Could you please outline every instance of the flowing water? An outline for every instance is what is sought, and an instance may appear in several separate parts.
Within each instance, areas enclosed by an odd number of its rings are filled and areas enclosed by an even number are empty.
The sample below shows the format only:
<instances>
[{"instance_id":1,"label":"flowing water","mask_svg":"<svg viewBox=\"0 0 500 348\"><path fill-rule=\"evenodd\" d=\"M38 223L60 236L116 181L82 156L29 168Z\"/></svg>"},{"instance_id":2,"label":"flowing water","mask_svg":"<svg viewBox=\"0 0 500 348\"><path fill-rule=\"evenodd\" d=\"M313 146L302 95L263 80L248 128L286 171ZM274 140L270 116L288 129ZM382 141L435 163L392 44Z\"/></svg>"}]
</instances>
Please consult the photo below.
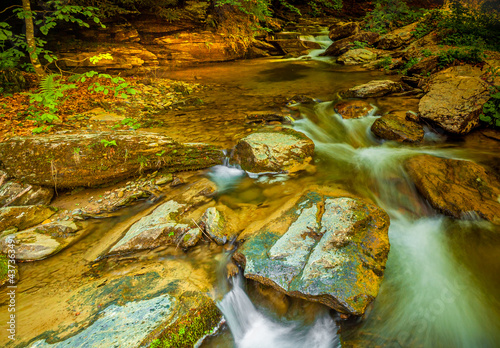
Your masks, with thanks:
<instances>
[{"instance_id":1,"label":"flowing water","mask_svg":"<svg viewBox=\"0 0 500 348\"><path fill-rule=\"evenodd\" d=\"M332 108L338 90L375 79L388 78L377 72L358 72L335 65L327 58L318 57L320 51L312 51L309 56L291 60L265 59L231 63L169 73L171 78L187 79L196 77L205 83L223 86L215 98L206 100L207 121L193 119L194 111L176 117L176 126L162 130L182 140L207 141L227 147L234 145L234 137L245 131L245 126L223 127L229 113L257 110L276 96L292 96L300 92L324 101L314 105L299 106L300 119L292 126L310 137L316 145L316 174L293 178L280 174L252 175L228 163L212 168L204 174L218 184L221 193L216 200L229 206L256 205L275 209L300 188L315 184L331 185L371 199L388 212L391 219L389 233L391 249L380 293L364 317L358 320L342 320L331 310L321 305L294 299L284 299L287 305L280 307L255 290L256 284L237 277L227 283L220 269L231 256L220 248L210 249L203 245L186 254L179 250L160 250L116 263L138 263L144 267L178 258L187 259L201 273L192 273L193 282L211 282L216 290L213 295L226 320L218 334L202 343L202 347L273 348L322 348L343 346L376 347L499 347L500 340L500 230L480 220L456 221L435 212L418 193L405 172L403 164L408 157L423 153L450 158L470 159L494 167L500 157L486 142L449 140L441 135L428 131L423 145L417 147L379 141L370 133L370 126L382 111L416 109L416 100L409 98L381 98L370 101L379 109L363 119L343 120ZM143 203L118 218L98 223L93 231L82 241L52 258L36 263L22 265L19 299L21 314L34 317L47 315L55 321L58 298L80 281L81 275L91 272L95 264L89 264L99 253L99 244L125 228L129 217L147 214L153 203ZM121 272L127 272L110 260L106 267ZM27 321L26 326L35 331L42 329ZM329 43L326 37L315 37L316 42ZM264 211L255 220L264 218L268 214ZM62 318L69 322L75 318Z\"/></svg>"}]
</instances>

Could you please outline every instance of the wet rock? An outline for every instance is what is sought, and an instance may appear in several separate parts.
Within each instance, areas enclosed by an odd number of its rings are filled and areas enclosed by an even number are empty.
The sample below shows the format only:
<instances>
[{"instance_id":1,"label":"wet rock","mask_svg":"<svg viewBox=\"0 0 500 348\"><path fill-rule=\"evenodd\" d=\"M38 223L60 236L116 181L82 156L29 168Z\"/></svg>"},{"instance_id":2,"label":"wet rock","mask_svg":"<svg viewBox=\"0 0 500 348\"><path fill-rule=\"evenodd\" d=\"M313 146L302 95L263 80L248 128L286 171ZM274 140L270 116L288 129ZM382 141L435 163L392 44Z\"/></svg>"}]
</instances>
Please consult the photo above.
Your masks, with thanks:
<instances>
[{"instance_id":1,"label":"wet rock","mask_svg":"<svg viewBox=\"0 0 500 348\"><path fill-rule=\"evenodd\" d=\"M109 253L113 254L155 248L164 245L177 245L179 236L182 236L193 228L187 224L177 222L176 217L181 214L186 206L173 200L170 200L156 208L151 214L141 219L131 226L123 238L122 238L110 249Z\"/></svg>"},{"instance_id":2,"label":"wet rock","mask_svg":"<svg viewBox=\"0 0 500 348\"><path fill-rule=\"evenodd\" d=\"M269 54L274 56L279 55L283 55L283 54L282 50L271 44L267 42L260 40L256 40L252 41L252 46L256 48L266 52Z\"/></svg>"},{"instance_id":3,"label":"wet rock","mask_svg":"<svg viewBox=\"0 0 500 348\"><path fill-rule=\"evenodd\" d=\"M198 243L202 236L202 232L200 228L196 227L190 229L181 236L180 246L184 248L188 248L194 246Z\"/></svg>"},{"instance_id":4,"label":"wet rock","mask_svg":"<svg viewBox=\"0 0 500 348\"><path fill-rule=\"evenodd\" d=\"M1 170L0 171L0 187L3 186L4 183L10 178L8 174L5 172Z\"/></svg>"},{"instance_id":5,"label":"wet rock","mask_svg":"<svg viewBox=\"0 0 500 348\"><path fill-rule=\"evenodd\" d=\"M387 214L378 207L358 199L323 195L316 192L308 192L289 210L281 216L267 224L257 233L250 236L233 256L244 268L245 277L255 280L285 293L290 296L322 303L342 313L362 316L368 305L377 295L383 275L389 249L388 231L389 221Z\"/></svg>"},{"instance_id":6,"label":"wet rock","mask_svg":"<svg viewBox=\"0 0 500 348\"><path fill-rule=\"evenodd\" d=\"M417 26L417 22L410 24L401 28L395 30L384 35L382 35L377 43L377 48L386 50L390 50L395 49L408 44L414 39L413 32Z\"/></svg>"},{"instance_id":7,"label":"wet rock","mask_svg":"<svg viewBox=\"0 0 500 348\"><path fill-rule=\"evenodd\" d=\"M44 259L57 253L72 243L77 239L83 235L75 233L81 228L73 222L57 222L42 225L8 235L0 239L0 245L2 252L7 253L9 248L9 244L13 243L14 247L16 260L31 261ZM12 242L9 243L9 238Z\"/></svg>"},{"instance_id":8,"label":"wet rock","mask_svg":"<svg viewBox=\"0 0 500 348\"><path fill-rule=\"evenodd\" d=\"M195 206L206 203L212 199L217 190L217 185L207 178L203 178L186 187L184 191L180 195L178 199L181 202L189 204L191 206Z\"/></svg>"},{"instance_id":9,"label":"wet rock","mask_svg":"<svg viewBox=\"0 0 500 348\"><path fill-rule=\"evenodd\" d=\"M337 61L342 63L346 65L357 65L366 63L377 59L377 53L373 52L372 50L360 48L361 49L352 49L346 52L339 57L338 57Z\"/></svg>"},{"instance_id":10,"label":"wet rock","mask_svg":"<svg viewBox=\"0 0 500 348\"><path fill-rule=\"evenodd\" d=\"M14 207L10 207L0 208L0 231L3 231L11 227L15 227L19 230L23 230L39 224L55 214L55 210L52 208L44 206L18 206Z\"/></svg>"},{"instance_id":11,"label":"wet rock","mask_svg":"<svg viewBox=\"0 0 500 348\"><path fill-rule=\"evenodd\" d=\"M54 190L51 188L43 187L36 185L22 184L10 181L0 187L0 207L5 206L14 206L37 205L48 205L50 202L54 194Z\"/></svg>"},{"instance_id":12,"label":"wet rock","mask_svg":"<svg viewBox=\"0 0 500 348\"><path fill-rule=\"evenodd\" d=\"M406 118L406 112L393 112L383 116L375 121L371 127L371 131L380 138L405 143L420 143L424 137L424 131L422 125L408 120Z\"/></svg>"},{"instance_id":13,"label":"wet rock","mask_svg":"<svg viewBox=\"0 0 500 348\"><path fill-rule=\"evenodd\" d=\"M43 326L46 331L29 332L16 336L16 340L24 345L37 348L78 347L84 346L90 348L110 347L118 345L123 348L148 347L152 346L193 347L197 341L214 331L220 323L221 314L213 300L204 294L212 288L205 279L209 279L207 272L193 267L187 261L171 260L164 260L160 262L151 262L146 269L143 264L133 265L118 272L100 275L98 279L84 280L84 284L72 291L70 298L64 298L58 305L58 312L63 317ZM64 316L73 316L72 321L64 320Z\"/></svg>"},{"instance_id":14,"label":"wet rock","mask_svg":"<svg viewBox=\"0 0 500 348\"><path fill-rule=\"evenodd\" d=\"M341 93L342 96L346 98L366 98L381 97L386 95L403 91L403 87L401 83L390 80L374 80L365 84L359 85Z\"/></svg>"},{"instance_id":15,"label":"wet rock","mask_svg":"<svg viewBox=\"0 0 500 348\"><path fill-rule=\"evenodd\" d=\"M488 220L496 224L500 224L500 204L498 200L500 196L500 184L496 178L483 167L471 161L447 159L426 155L421 155L410 158L405 165L407 170L418 190L429 202L433 207L442 213L456 218L471 219L478 217Z\"/></svg>"},{"instance_id":16,"label":"wet rock","mask_svg":"<svg viewBox=\"0 0 500 348\"><path fill-rule=\"evenodd\" d=\"M335 111L342 116L343 119L348 119L359 118L364 117L371 113L375 108L370 104L365 101L361 100L343 100L335 104Z\"/></svg>"},{"instance_id":17,"label":"wet rock","mask_svg":"<svg viewBox=\"0 0 500 348\"><path fill-rule=\"evenodd\" d=\"M285 56L290 56L297 57L308 53L308 48L303 40L297 39L276 39L268 42L280 48L285 54Z\"/></svg>"},{"instance_id":18,"label":"wet rock","mask_svg":"<svg viewBox=\"0 0 500 348\"><path fill-rule=\"evenodd\" d=\"M359 24L355 22L339 22L329 27L329 38L333 41L341 39L357 34L359 31Z\"/></svg>"},{"instance_id":19,"label":"wet rock","mask_svg":"<svg viewBox=\"0 0 500 348\"><path fill-rule=\"evenodd\" d=\"M170 174L163 175L155 179L155 185L164 185L173 181L173 177L172 174L168 173Z\"/></svg>"},{"instance_id":20,"label":"wet rock","mask_svg":"<svg viewBox=\"0 0 500 348\"><path fill-rule=\"evenodd\" d=\"M283 129L279 131L271 130L263 130L251 134L240 140L236 146L236 155L239 158L242 169L252 172L278 172L285 171L292 167L298 163L303 163L314 154L314 143L303 134L291 129Z\"/></svg>"},{"instance_id":21,"label":"wet rock","mask_svg":"<svg viewBox=\"0 0 500 348\"><path fill-rule=\"evenodd\" d=\"M466 65L452 67L438 73L431 78L427 94L420 100L419 107L419 112L422 118L433 122L441 127L448 132L458 134L466 134L479 125L479 116L482 112L483 106L489 99L489 93L488 84L480 78L481 74L481 69Z\"/></svg>"},{"instance_id":22,"label":"wet rock","mask_svg":"<svg viewBox=\"0 0 500 348\"><path fill-rule=\"evenodd\" d=\"M361 42L371 45L378 40L380 35L378 33L362 31L356 34L336 41L331 45L327 49L321 56L339 56L346 52L350 49L354 48L354 41Z\"/></svg>"},{"instance_id":23,"label":"wet rock","mask_svg":"<svg viewBox=\"0 0 500 348\"><path fill-rule=\"evenodd\" d=\"M246 120L247 118L246 124L273 124L277 123L282 124L290 124L292 119L289 114L272 112L261 111L252 112L246 115Z\"/></svg>"},{"instance_id":24,"label":"wet rock","mask_svg":"<svg viewBox=\"0 0 500 348\"><path fill-rule=\"evenodd\" d=\"M168 137L148 132L120 131L108 132L98 132L57 134L40 137L14 137L0 144L0 158L7 172L18 179L30 184L53 186L60 188L68 188L80 186L94 186L120 180L138 173L153 169L164 168L171 172L206 168L223 162L223 155L221 151L210 145L198 144L180 144Z\"/></svg>"}]
</instances>

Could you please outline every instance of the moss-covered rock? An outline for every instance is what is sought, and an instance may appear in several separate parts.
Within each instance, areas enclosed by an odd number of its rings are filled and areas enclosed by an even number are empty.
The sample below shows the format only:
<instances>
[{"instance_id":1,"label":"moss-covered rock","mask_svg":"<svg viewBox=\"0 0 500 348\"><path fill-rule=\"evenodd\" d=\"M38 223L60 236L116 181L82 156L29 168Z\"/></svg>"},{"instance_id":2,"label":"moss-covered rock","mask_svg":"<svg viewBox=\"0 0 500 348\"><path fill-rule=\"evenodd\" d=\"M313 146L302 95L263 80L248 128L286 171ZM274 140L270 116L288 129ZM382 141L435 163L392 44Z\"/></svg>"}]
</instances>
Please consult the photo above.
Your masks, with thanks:
<instances>
[{"instance_id":1,"label":"moss-covered rock","mask_svg":"<svg viewBox=\"0 0 500 348\"><path fill-rule=\"evenodd\" d=\"M500 204L498 200L500 196L500 184L494 175L490 174L485 168L471 161L447 159L426 155L420 155L408 159L405 165L410 176L419 191L429 202L434 208L443 213L457 218L472 219L478 216L496 224L500 224Z\"/></svg>"},{"instance_id":2,"label":"moss-covered rock","mask_svg":"<svg viewBox=\"0 0 500 348\"><path fill-rule=\"evenodd\" d=\"M424 137L424 131L422 125L418 124L418 123L406 120L406 112L393 112L383 116L375 121L371 127L371 131L380 138L405 143L420 143Z\"/></svg>"},{"instance_id":3,"label":"moss-covered rock","mask_svg":"<svg viewBox=\"0 0 500 348\"><path fill-rule=\"evenodd\" d=\"M94 186L122 179L147 170L162 168L172 172L200 169L222 163L224 155L221 151L212 146L203 144L181 144L166 136L148 132L120 131L57 134L48 136L14 137L0 144L0 158L7 173L26 183L67 188L78 186Z\"/></svg>"},{"instance_id":4,"label":"moss-covered rock","mask_svg":"<svg viewBox=\"0 0 500 348\"><path fill-rule=\"evenodd\" d=\"M314 142L303 134L291 129L273 130L269 129L253 133L240 140L236 147L236 155L239 159L242 169L255 173L262 172L280 172L285 171L309 160L314 155Z\"/></svg>"},{"instance_id":5,"label":"moss-covered rock","mask_svg":"<svg viewBox=\"0 0 500 348\"><path fill-rule=\"evenodd\" d=\"M9 259L6 255L2 254L0 254L0 287L1 287L5 284L9 284L14 285L16 281L18 278L18 273L17 264L11 264L9 268Z\"/></svg>"},{"instance_id":6,"label":"moss-covered rock","mask_svg":"<svg viewBox=\"0 0 500 348\"><path fill-rule=\"evenodd\" d=\"M307 192L295 205L283 215L267 224L257 233L253 235L237 250L234 257L244 268L245 277L255 280L283 292L291 296L322 303L342 313L362 316L368 305L377 295L382 280L389 249L388 231L389 219L386 213L378 207L358 199L343 197L327 196L314 192Z\"/></svg>"}]
</instances>

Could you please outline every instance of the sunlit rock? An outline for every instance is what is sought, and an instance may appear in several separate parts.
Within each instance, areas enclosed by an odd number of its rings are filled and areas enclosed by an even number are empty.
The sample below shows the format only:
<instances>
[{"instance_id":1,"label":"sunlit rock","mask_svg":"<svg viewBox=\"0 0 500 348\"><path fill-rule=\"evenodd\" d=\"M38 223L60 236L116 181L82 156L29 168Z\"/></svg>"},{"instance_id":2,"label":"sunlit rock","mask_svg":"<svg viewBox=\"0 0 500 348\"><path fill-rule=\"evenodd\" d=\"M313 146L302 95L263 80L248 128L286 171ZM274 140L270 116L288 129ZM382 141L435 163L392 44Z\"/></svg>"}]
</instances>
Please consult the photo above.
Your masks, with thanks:
<instances>
[{"instance_id":1,"label":"sunlit rock","mask_svg":"<svg viewBox=\"0 0 500 348\"><path fill-rule=\"evenodd\" d=\"M426 155L420 155L410 158L406 163L406 168L420 193L426 198L433 207L442 213L453 217L467 219L482 218L500 225L500 184L494 175L489 173L485 168L471 161L447 159Z\"/></svg>"},{"instance_id":2,"label":"sunlit rock","mask_svg":"<svg viewBox=\"0 0 500 348\"><path fill-rule=\"evenodd\" d=\"M15 137L0 144L0 160L3 164L6 172L18 179L30 184L53 186L57 188L70 188L78 186L95 186L106 183L113 182L153 169L164 168L171 172L182 171L205 168L218 164L222 164L223 158L223 152L210 145L200 144L181 144L166 136L148 132L124 131L105 131L97 132L63 133L45 136Z\"/></svg>"},{"instance_id":3,"label":"sunlit rock","mask_svg":"<svg viewBox=\"0 0 500 348\"><path fill-rule=\"evenodd\" d=\"M375 107L365 101L361 100L342 100L335 104L335 111L342 116L343 119L349 119L365 117L374 111Z\"/></svg>"},{"instance_id":4,"label":"sunlit rock","mask_svg":"<svg viewBox=\"0 0 500 348\"><path fill-rule=\"evenodd\" d=\"M339 22L330 26L329 31L329 38L334 41L337 40L345 38L356 34L359 32L359 24L356 22Z\"/></svg>"},{"instance_id":5,"label":"sunlit rock","mask_svg":"<svg viewBox=\"0 0 500 348\"><path fill-rule=\"evenodd\" d=\"M237 251L234 257L245 268L244 276L273 287L291 296L322 303L342 313L362 316L368 305L376 297L382 280L389 249L388 231L389 219L386 213L379 208L362 200L344 197L325 196L315 192L309 192L302 197L295 206L280 217L268 223L257 233L251 236Z\"/></svg>"},{"instance_id":6,"label":"sunlit rock","mask_svg":"<svg viewBox=\"0 0 500 348\"><path fill-rule=\"evenodd\" d=\"M240 161L241 167L245 170L256 173L259 172L277 172L286 171L294 166L298 163L303 163L311 158L314 153L314 143L307 137L303 134L291 129L283 129L278 131L272 130L263 130L249 135L239 141L236 147L236 154Z\"/></svg>"},{"instance_id":7,"label":"sunlit rock","mask_svg":"<svg viewBox=\"0 0 500 348\"><path fill-rule=\"evenodd\" d=\"M377 53L369 49L360 48L358 49L352 49L346 52L339 57L338 57L337 61L342 63L346 65L357 65L366 63L377 59Z\"/></svg>"},{"instance_id":8,"label":"sunlit rock","mask_svg":"<svg viewBox=\"0 0 500 348\"><path fill-rule=\"evenodd\" d=\"M490 96L489 90L489 86L481 77L481 69L466 65L452 67L438 73L431 78L427 94L420 101L419 106L419 110L421 117L438 125L448 132L458 134L466 134L479 125L479 116L482 112L483 106L488 100Z\"/></svg>"}]
</instances>

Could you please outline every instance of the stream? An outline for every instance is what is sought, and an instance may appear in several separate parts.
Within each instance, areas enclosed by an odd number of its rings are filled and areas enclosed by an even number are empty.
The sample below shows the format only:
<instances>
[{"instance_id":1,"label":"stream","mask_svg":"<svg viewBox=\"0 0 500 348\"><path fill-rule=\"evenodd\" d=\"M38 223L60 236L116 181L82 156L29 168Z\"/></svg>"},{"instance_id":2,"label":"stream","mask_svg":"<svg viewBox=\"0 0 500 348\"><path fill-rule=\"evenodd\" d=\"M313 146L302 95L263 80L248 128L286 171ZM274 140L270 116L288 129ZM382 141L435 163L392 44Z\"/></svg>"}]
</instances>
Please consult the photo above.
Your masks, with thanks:
<instances>
[{"instance_id":1,"label":"stream","mask_svg":"<svg viewBox=\"0 0 500 348\"><path fill-rule=\"evenodd\" d=\"M165 77L217 85L214 96L208 95L204 102L206 120L196 119L194 111L187 111L162 131L181 141L205 141L227 148L234 146L234 137L246 131L244 126L224 127L227 114L256 110L270 104L274 97L304 94L317 98L318 104L298 106L299 116L292 127L310 137L316 145L315 174L289 177L285 174L252 176L227 163L198 174L216 182L220 190L216 200L227 205L257 204L267 206L271 213L299 188L316 184L337 187L373 201L390 215L389 237L391 246L383 283L378 296L362 319L344 319L326 306L297 299L286 299L286 306L263 295L256 284L239 275L227 280L223 271L232 253L220 246L201 244L187 252L174 248L144 251L133 257L95 262L106 241L122 234L137 218L150 212L159 202L145 201L124 210L117 217L87 222L92 230L84 239L53 257L42 261L20 264L21 279L18 285L19 337L30 338L78 320L78 314L69 316L58 310L59 304L74 295L73 289L94 273L105 271L119 277L139 268L153 268L168 262L175 274L186 272L193 284L206 288L223 314L225 321L215 335L206 338L199 346L206 348L237 348L424 347L498 347L500 343L500 232L494 225L477 219L455 220L438 213L419 195L404 169L403 162L413 155L426 154L449 158L473 160L487 166L498 164L499 153L471 137L469 141L450 139L427 130L424 145L414 146L379 141L370 132L370 125L384 112L391 110L416 110L418 99L410 97L387 97L367 100L378 108L372 114L360 119L345 120L335 112L332 102L340 90L375 79L397 79L377 71L366 72L335 64L328 58L318 57L322 50L313 50L309 56L293 59L266 58L165 72ZM327 45L327 37L308 38ZM253 217L256 221L268 214L264 210ZM6 311L1 310L0 321L7 321ZM0 345L6 344L2 335Z\"/></svg>"}]
</instances>

